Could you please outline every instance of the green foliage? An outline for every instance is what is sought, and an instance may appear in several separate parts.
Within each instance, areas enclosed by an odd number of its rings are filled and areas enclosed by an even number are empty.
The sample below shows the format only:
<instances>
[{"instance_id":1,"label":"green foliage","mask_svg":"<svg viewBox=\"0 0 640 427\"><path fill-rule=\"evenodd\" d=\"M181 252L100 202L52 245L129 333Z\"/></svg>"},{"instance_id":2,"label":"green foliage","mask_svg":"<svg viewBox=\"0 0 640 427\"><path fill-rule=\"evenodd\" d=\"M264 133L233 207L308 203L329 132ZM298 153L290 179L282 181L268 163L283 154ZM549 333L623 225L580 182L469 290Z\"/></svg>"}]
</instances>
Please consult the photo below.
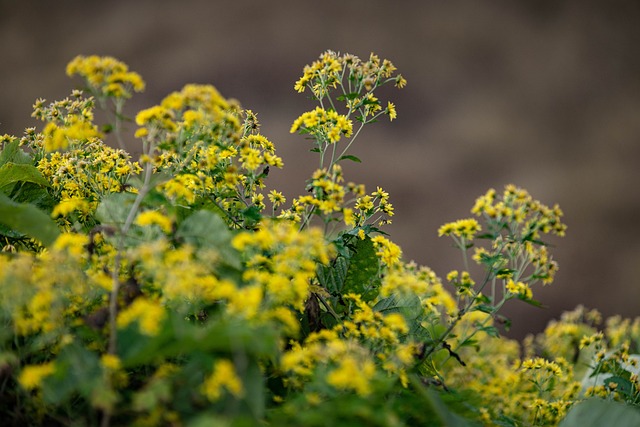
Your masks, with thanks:
<instances>
[{"instance_id":1,"label":"green foliage","mask_svg":"<svg viewBox=\"0 0 640 427\"><path fill-rule=\"evenodd\" d=\"M561 427L593 427L607 425L626 427L630 427L640 425L640 412L637 408L617 402L610 401L606 401L599 399L588 399L578 404L569 412L564 420L558 425Z\"/></svg>"},{"instance_id":2,"label":"green foliage","mask_svg":"<svg viewBox=\"0 0 640 427\"><path fill-rule=\"evenodd\" d=\"M4 194L0 194L0 224L6 227L4 231L0 230L7 238L7 240L22 239L24 235L36 239L45 246L51 246L59 234L59 229L50 216L33 205L24 203L16 203Z\"/></svg>"}]
</instances>

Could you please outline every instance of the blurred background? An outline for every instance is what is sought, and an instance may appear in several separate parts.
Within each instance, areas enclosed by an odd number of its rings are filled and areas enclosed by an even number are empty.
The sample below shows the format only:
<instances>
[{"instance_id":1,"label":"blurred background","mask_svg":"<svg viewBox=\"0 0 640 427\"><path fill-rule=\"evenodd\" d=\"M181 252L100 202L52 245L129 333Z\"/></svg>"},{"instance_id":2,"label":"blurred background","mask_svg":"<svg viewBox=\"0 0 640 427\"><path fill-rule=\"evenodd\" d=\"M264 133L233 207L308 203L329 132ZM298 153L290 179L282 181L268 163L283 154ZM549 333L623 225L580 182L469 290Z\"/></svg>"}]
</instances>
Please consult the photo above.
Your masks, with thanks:
<instances>
[{"instance_id":1,"label":"blurred background","mask_svg":"<svg viewBox=\"0 0 640 427\"><path fill-rule=\"evenodd\" d=\"M259 114L263 133L274 142L286 168L270 173L268 187L283 190L288 199L303 192L304 182L318 164L305 139L288 133L292 120L315 105L305 96L292 90L304 67L326 49L352 53L364 58L372 51L393 62L409 83L404 90L384 90L380 98L396 102L399 118L392 123L383 121L366 128L352 150L364 163L345 165L346 180L365 183L370 191L379 185L389 192L397 213L387 231L403 249L406 258L431 267L442 277L452 268L461 268L459 255L445 239L436 236L440 224L467 216L475 198L492 186L499 190L509 182L525 188L545 204L560 203L569 227L567 237L553 241L560 270L553 285L533 291L547 308L539 309L515 302L506 311L513 321L512 336L541 331L549 320L580 303L600 310L606 315L638 316L640 305L640 167L640 1L553 0L441 1L326 0L321 2L284 0L278 1L64 1L49 2L0 0L0 133L20 135L25 127L39 125L30 117L32 102L40 96L50 101L66 97L81 82L65 77L65 64L78 54L112 55L125 62L148 82L146 91L129 102L129 115L159 102L168 93L188 83L212 83L226 97L232 97Z\"/></svg>"}]
</instances>

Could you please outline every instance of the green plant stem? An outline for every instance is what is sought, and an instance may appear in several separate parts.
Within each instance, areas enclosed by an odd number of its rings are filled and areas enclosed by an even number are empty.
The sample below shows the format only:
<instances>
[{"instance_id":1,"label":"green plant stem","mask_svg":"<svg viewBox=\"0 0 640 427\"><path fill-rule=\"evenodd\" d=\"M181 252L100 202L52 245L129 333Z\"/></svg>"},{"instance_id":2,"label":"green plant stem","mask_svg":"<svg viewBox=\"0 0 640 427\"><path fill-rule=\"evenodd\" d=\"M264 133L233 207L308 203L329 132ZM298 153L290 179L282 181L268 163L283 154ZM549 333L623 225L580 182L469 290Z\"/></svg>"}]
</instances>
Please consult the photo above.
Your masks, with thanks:
<instances>
[{"instance_id":1,"label":"green plant stem","mask_svg":"<svg viewBox=\"0 0 640 427\"><path fill-rule=\"evenodd\" d=\"M109 305L109 337L107 353L115 356L117 352L117 326L118 296L120 288L119 271L120 269L125 238L133 222L142 201L150 189L150 184L153 168L150 163L145 163L144 178L143 184L138 193L131 208L124 224L120 230L112 275L112 287ZM110 425L111 411L105 410L102 417L101 426L106 427Z\"/></svg>"},{"instance_id":2,"label":"green plant stem","mask_svg":"<svg viewBox=\"0 0 640 427\"><path fill-rule=\"evenodd\" d=\"M435 343L431 345L428 351L426 351L423 357L425 359L435 352L446 340L446 338L450 335L452 331L462 318L470 309L473 305L475 301L475 298L471 298L469 302L460 310L455 318L449 326L441 336L437 339ZM480 293L484 288L489 281L493 276L493 269L490 269L487 273L487 275L484 280L477 292L476 295Z\"/></svg>"},{"instance_id":3,"label":"green plant stem","mask_svg":"<svg viewBox=\"0 0 640 427\"><path fill-rule=\"evenodd\" d=\"M360 126L356 132L351 138L351 139L345 148L338 157L338 159L342 158L348 150L353 143L357 138L360 132L366 123L362 122ZM338 160L331 159L333 160L329 166L329 168L333 166L334 162Z\"/></svg>"},{"instance_id":4,"label":"green plant stem","mask_svg":"<svg viewBox=\"0 0 640 427\"><path fill-rule=\"evenodd\" d=\"M337 314L324 298L320 295L316 293L317 294L315 294L318 299L324 306L331 315L339 322L341 321L340 317Z\"/></svg>"},{"instance_id":5,"label":"green plant stem","mask_svg":"<svg viewBox=\"0 0 640 427\"><path fill-rule=\"evenodd\" d=\"M114 131L119 148L126 151L126 147L121 135L122 113L124 105L124 101L119 98L114 101L115 107L114 127Z\"/></svg>"}]
</instances>

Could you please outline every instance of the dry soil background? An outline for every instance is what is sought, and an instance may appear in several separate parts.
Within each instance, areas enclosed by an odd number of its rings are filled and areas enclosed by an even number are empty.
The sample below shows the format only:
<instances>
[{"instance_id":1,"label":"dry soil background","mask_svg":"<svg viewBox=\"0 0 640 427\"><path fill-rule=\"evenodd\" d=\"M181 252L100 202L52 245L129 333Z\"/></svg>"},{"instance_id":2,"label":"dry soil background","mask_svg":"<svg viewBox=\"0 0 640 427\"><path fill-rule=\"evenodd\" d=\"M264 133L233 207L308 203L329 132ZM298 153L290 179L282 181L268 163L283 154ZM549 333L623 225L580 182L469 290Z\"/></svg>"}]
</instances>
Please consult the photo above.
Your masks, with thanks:
<instances>
[{"instance_id":1,"label":"dry soil background","mask_svg":"<svg viewBox=\"0 0 640 427\"><path fill-rule=\"evenodd\" d=\"M378 1L374 0L276 1L66 1L46 2L0 0L0 133L18 134L35 123L29 118L32 102L38 97L61 99L79 82L66 79L64 65L77 54L114 55L147 79L147 91L131 102L129 111L149 106L186 83L213 83L226 97L233 97L260 114L264 133L275 142L286 168L271 174L269 187L283 189L289 198L303 191L303 181L317 165L304 138L288 134L291 121L313 105L292 89L304 66L327 48L366 57L372 51L393 61L410 83L403 91L384 91L397 104L399 118L391 124L380 123L368 128L353 151L364 163L349 165L346 178L389 190L396 208L395 223L387 230L403 248L406 257L430 266L441 276L460 265L456 252L435 234L440 223L466 216L477 195L510 182L524 187L545 203L561 203L569 228L567 238L555 242L560 269L556 282L536 294L549 308L541 310L514 304L508 312L514 320L513 335L540 330L548 319L580 303L601 309L605 314L639 315L640 297L640 57L640 1L505 1Z\"/></svg>"}]
</instances>

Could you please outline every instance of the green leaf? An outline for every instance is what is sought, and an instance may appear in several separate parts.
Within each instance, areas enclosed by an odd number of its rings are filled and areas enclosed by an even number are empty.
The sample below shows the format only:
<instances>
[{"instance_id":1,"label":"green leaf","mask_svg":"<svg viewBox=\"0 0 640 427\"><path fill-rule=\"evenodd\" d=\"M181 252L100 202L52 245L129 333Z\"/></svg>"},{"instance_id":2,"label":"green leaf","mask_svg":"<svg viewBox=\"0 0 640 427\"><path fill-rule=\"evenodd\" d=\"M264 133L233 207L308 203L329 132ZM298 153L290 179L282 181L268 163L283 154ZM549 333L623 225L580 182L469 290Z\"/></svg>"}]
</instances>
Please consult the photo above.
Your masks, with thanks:
<instances>
[{"instance_id":1,"label":"green leaf","mask_svg":"<svg viewBox=\"0 0 640 427\"><path fill-rule=\"evenodd\" d=\"M9 162L1 166L0 167L0 188L12 184L19 182L31 182L46 187L50 185L49 183L39 170L34 166L27 164L20 164Z\"/></svg>"},{"instance_id":2,"label":"green leaf","mask_svg":"<svg viewBox=\"0 0 640 427\"><path fill-rule=\"evenodd\" d=\"M16 203L5 195L0 193L0 223L16 231L39 240L44 246L49 246L53 243L60 233L57 225L50 217L50 216L33 205L29 204Z\"/></svg>"},{"instance_id":3,"label":"green leaf","mask_svg":"<svg viewBox=\"0 0 640 427\"><path fill-rule=\"evenodd\" d=\"M181 222L176 232L176 238L182 240L199 248L203 248L216 249L221 255L223 262L237 269L241 268L241 262L239 254L231 245L232 234L224 220L217 214L209 210L199 210L194 213Z\"/></svg>"},{"instance_id":4,"label":"green leaf","mask_svg":"<svg viewBox=\"0 0 640 427\"><path fill-rule=\"evenodd\" d=\"M242 216L244 220L244 226L247 228L252 228L261 220L262 216L260 210L257 206L252 206L242 211Z\"/></svg>"},{"instance_id":5,"label":"green leaf","mask_svg":"<svg viewBox=\"0 0 640 427\"><path fill-rule=\"evenodd\" d=\"M350 259L347 274L342 292L343 294L350 293L355 293L361 295L363 301L369 301L374 299L378 294L378 290L381 282L379 274L379 262L372 240L368 237L363 240L357 239L353 249L354 252Z\"/></svg>"},{"instance_id":6,"label":"green leaf","mask_svg":"<svg viewBox=\"0 0 640 427\"><path fill-rule=\"evenodd\" d=\"M261 358L272 358L278 353L279 330L267 325L253 327L244 322L233 319L210 319L207 325L203 326L197 325L185 320L183 315L176 313L170 313L169 318L164 321L158 335L154 336L141 335L137 324L132 324L118 332L118 352L125 366L136 366L152 363L163 358L171 358L194 352L221 352L232 353L241 348L249 355Z\"/></svg>"},{"instance_id":7,"label":"green leaf","mask_svg":"<svg viewBox=\"0 0 640 427\"><path fill-rule=\"evenodd\" d=\"M409 378L412 387L422 399L425 404L434 411L435 418L440 421L440 425L451 427L464 427L477 426L478 424L467 419L452 411L442 399L439 393L438 393L432 389L425 387L415 374L411 374Z\"/></svg>"},{"instance_id":8,"label":"green leaf","mask_svg":"<svg viewBox=\"0 0 640 427\"><path fill-rule=\"evenodd\" d=\"M566 416L559 425L559 427L598 427L605 426L628 427L635 427L640 425L640 410L630 405L613 401L607 401L596 398L592 398L579 403L571 408Z\"/></svg>"},{"instance_id":9,"label":"green leaf","mask_svg":"<svg viewBox=\"0 0 640 427\"><path fill-rule=\"evenodd\" d=\"M0 167L10 162L17 164L32 164L31 156L22 150L19 145L20 141L17 139L6 145L0 153Z\"/></svg>"},{"instance_id":10,"label":"green leaf","mask_svg":"<svg viewBox=\"0 0 640 427\"><path fill-rule=\"evenodd\" d=\"M319 265L318 267L317 276L320 284L332 294L337 294L342 292L348 269L348 262L346 258L342 256L338 256L332 264L331 266L327 266Z\"/></svg>"},{"instance_id":11,"label":"green leaf","mask_svg":"<svg viewBox=\"0 0 640 427\"><path fill-rule=\"evenodd\" d=\"M113 193L106 196L102 199L96 210L96 217L102 224L109 225L116 225L119 227L125 223L131 209L136 198L136 194L121 192L123 193Z\"/></svg>"},{"instance_id":12,"label":"green leaf","mask_svg":"<svg viewBox=\"0 0 640 427\"><path fill-rule=\"evenodd\" d=\"M621 376L612 376L604 379L604 384L615 383L617 386L615 390L619 393L623 394L623 395L628 397L632 396L634 387L630 380Z\"/></svg>"},{"instance_id":13,"label":"green leaf","mask_svg":"<svg viewBox=\"0 0 640 427\"><path fill-rule=\"evenodd\" d=\"M56 370L52 376L46 378L43 384L43 397L46 402L54 404L58 404L63 402L78 393L88 398L97 387L102 377L102 373L97 355L77 343L73 343L63 348L55 362Z\"/></svg>"},{"instance_id":14,"label":"green leaf","mask_svg":"<svg viewBox=\"0 0 640 427\"><path fill-rule=\"evenodd\" d=\"M352 100L358 97L359 96L359 92L352 92L350 93L341 95L337 97L337 100L342 101L348 100Z\"/></svg>"},{"instance_id":15,"label":"green leaf","mask_svg":"<svg viewBox=\"0 0 640 427\"><path fill-rule=\"evenodd\" d=\"M488 314L492 314L497 311L496 310L493 306L485 304L478 304L480 305L476 305L471 308L471 311L480 311Z\"/></svg>"},{"instance_id":16,"label":"green leaf","mask_svg":"<svg viewBox=\"0 0 640 427\"><path fill-rule=\"evenodd\" d=\"M361 163L363 161L357 157L353 155L342 155L338 160L338 161L343 160L349 160L353 161L357 163Z\"/></svg>"},{"instance_id":17,"label":"green leaf","mask_svg":"<svg viewBox=\"0 0 640 427\"><path fill-rule=\"evenodd\" d=\"M478 328L478 331L482 331L486 333L490 336L496 338L500 337L499 330L494 326L486 326Z\"/></svg>"},{"instance_id":18,"label":"green leaf","mask_svg":"<svg viewBox=\"0 0 640 427\"><path fill-rule=\"evenodd\" d=\"M12 186L14 187L9 195L12 200L17 203L29 203L48 213L51 212L56 203L54 199L46 188L31 182L25 182Z\"/></svg>"},{"instance_id":19,"label":"green leaf","mask_svg":"<svg viewBox=\"0 0 640 427\"><path fill-rule=\"evenodd\" d=\"M544 304L539 301L533 299L529 299L523 296L520 296L519 294L518 299L519 299L528 304L539 308L542 308L547 307Z\"/></svg>"},{"instance_id":20,"label":"green leaf","mask_svg":"<svg viewBox=\"0 0 640 427\"><path fill-rule=\"evenodd\" d=\"M401 294L392 295L377 302L373 309L384 314L392 313L396 312L404 315L409 320L417 318L422 312L420 299L416 294L405 293Z\"/></svg>"}]
</instances>

